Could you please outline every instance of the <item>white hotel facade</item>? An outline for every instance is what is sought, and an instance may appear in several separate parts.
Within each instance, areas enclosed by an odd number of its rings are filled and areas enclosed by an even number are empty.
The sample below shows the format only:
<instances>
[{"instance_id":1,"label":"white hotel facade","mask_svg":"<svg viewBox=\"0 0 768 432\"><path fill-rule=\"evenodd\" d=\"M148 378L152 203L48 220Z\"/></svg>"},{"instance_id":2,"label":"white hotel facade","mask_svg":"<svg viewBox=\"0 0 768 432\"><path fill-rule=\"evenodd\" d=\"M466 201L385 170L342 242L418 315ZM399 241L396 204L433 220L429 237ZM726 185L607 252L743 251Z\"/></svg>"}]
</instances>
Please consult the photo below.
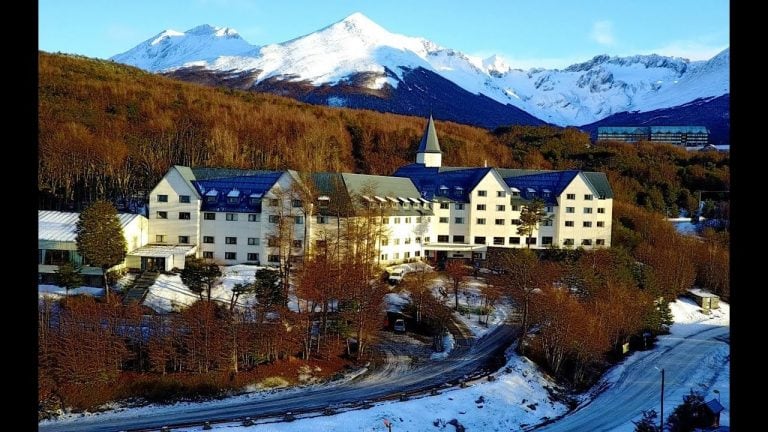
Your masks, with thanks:
<instances>
[{"instance_id":1,"label":"white hotel facade","mask_svg":"<svg viewBox=\"0 0 768 432\"><path fill-rule=\"evenodd\" d=\"M377 244L380 265L387 265L414 259L444 260L450 258L485 259L489 247L517 248L527 246L527 239L517 234L521 209L532 199L544 199L549 219L533 233L530 247L598 248L610 246L613 195L605 174L596 172L523 170L482 167L442 167L442 153L431 116L413 163L400 168L391 177L341 173L318 173L302 176L294 171L260 171L173 166L150 193L148 210L149 228L148 244L132 253L141 257L141 268L183 268L183 257L191 255L212 259L224 265L243 263L277 265L288 247L291 258L299 259L305 254L320 251L337 229L347 220L377 211L381 220L381 234ZM279 245L275 240L279 226L281 231Z\"/></svg>"}]
</instances>

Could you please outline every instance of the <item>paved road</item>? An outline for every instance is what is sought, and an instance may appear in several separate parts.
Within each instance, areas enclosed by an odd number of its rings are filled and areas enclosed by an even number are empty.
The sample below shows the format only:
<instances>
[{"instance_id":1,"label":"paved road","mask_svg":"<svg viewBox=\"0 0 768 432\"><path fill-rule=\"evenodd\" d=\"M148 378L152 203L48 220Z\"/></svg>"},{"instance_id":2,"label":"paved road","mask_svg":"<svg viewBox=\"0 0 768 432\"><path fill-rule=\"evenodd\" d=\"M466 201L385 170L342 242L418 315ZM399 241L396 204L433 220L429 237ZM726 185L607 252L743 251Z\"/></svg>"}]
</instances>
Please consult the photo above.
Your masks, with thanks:
<instances>
[{"instance_id":1,"label":"paved road","mask_svg":"<svg viewBox=\"0 0 768 432\"><path fill-rule=\"evenodd\" d=\"M660 371L654 368L665 369L665 418L673 409L668 398L672 391L684 389L687 394L689 387L689 379L693 376L701 377L703 382L713 381L719 371L703 368L703 361L728 344L730 331L729 327L714 327L684 338L665 337L664 343L657 349L648 352L636 361L628 364L616 382L587 405L555 422L535 430L539 432L582 431L598 432L609 431L628 425L634 419L638 418L643 410L654 409L658 412L660 405Z\"/></svg>"},{"instance_id":2,"label":"paved road","mask_svg":"<svg viewBox=\"0 0 768 432\"><path fill-rule=\"evenodd\" d=\"M205 404L182 406L173 406L158 412L142 412L140 416L131 410L101 418L97 416L78 419L72 422L53 422L40 424L38 430L44 432L57 432L110 431L156 429L162 426L208 421L232 420L236 418L281 415L288 411L321 410L329 406L360 402L397 394L432 388L484 370L490 359L501 353L509 346L516 334L517 328L510 325L502 325L491 331L478 341L468 338L457 337L457 345L447 359L405 369L402 374L374 373L352 382L329 387L279 394L264 399L243 401L239 398L228 403L224 401L213 406Z\"/></svg>"}]
</instances>

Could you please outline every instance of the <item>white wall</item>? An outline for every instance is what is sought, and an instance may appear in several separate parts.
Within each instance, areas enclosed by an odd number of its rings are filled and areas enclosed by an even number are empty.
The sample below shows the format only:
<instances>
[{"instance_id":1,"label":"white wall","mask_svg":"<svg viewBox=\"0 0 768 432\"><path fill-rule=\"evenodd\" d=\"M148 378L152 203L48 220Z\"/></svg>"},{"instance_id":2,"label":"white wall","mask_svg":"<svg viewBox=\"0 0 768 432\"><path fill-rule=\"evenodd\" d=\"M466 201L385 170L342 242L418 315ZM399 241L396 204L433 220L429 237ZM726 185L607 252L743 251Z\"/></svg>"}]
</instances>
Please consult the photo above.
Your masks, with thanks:
<instances>
[{"instance_id":1,"label":"white wall","mask_svg":"<svg viewBox=\"0 0 768 432\"><path fill-rule=\"evenodd\" d=\"M609 247L611 243L612 209L612 199L599 199L596 193L585 180L582 174L579 174L565 189L558 199L559 205L556 209L557 213L556 222L557 229L555 243L562 247L569 247L566 243L566 239L572 239L574 248L581 247L588 249L599 247ZM574 213L567 213L568 206L574 208ZM574 226L570 227L566 226L566 221L572 221ZM597 245L597 239L602 239L605 245ZM592 200L585 200L587 193L593 196ZM584 222L590 222L592 227L584 227ZM590 241L592 245L583 245L585 239ZM568 194L573 194L576 199L568 199ZM585 213L584 208L591 209L591 213ZM597 227L598 222L602 222L604 227ZM600 208L604 209L604 213L598 213Z\"/></svg>"},{"instance_id":2,"label":"white wall","mask_svg":"<svg viewBox=\"0 0 768 432\"><path fill-rule=\"evenodd\" d=\"M195 189L185 181L176 168L172 167L169 171L151 192L149 199L149 243L159 243L157 236L164 235L164 244L179 244L179 236L187 236L191 245L200 243L198 237L199 233L200 207L201 201ZM179 212L190 212L190 220L179 220ZM180 195L190 195L190 203L180 203ZM162 202L158 200L158 195L168 195L168 202ZM167 219L158 218L158 212L166 212Z\"/></svg>"}]
</instances>

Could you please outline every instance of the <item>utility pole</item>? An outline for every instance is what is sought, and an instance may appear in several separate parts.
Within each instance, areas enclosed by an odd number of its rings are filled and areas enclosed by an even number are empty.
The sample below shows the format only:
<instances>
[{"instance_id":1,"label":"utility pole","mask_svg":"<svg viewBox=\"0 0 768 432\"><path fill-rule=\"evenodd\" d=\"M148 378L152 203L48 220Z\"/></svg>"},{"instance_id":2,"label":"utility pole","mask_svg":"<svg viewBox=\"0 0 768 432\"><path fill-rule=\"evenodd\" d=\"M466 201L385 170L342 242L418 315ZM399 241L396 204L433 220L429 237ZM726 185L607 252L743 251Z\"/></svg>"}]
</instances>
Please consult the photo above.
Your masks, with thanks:
<instances>
[{"instance_id":1,"label":"utility pole","mask_svg":"<svg viewBox=\"0 0 768 432\"><path fill-rule=\"evenodd\" d=\"M664 428L664 391L665 375L665 371L663 367L661 370L661 401L660 424L659 432L663 432Z\"/></svg>"}]
</instances>

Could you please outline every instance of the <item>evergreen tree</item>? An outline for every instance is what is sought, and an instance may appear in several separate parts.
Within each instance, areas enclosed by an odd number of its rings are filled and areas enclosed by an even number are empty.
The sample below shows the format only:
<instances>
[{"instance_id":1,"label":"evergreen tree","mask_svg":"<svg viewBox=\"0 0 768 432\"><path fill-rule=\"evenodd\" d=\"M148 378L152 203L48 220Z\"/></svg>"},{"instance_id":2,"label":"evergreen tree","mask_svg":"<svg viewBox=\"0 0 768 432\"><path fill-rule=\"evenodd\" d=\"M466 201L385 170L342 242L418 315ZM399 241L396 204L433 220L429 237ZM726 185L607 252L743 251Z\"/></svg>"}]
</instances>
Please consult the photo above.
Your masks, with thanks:
<instances>
[{"instance_id":1,"label":"evergreen tree","mask_svg":"<svg viewBox=\"0 0 768 432\"><path fill-rule=\"evenodd\" d=\"M65 289L67 297L69 294L69 290L81 286L83 282L83 280L77 269L70 263L66 263L59 266L58 270L55 271L55 281L56 285Z\"/></svg>"},{"instance_id":2,"label":"evergreen tree","mask_svg":"<svg viewBox=\"0 0 768 432\"><path fill-rule=\"evenodd\" d=\"M683 403L677 406L669 417L667 422L668 428L671 432L689 432L694 430L694 429L707 426L707 414L705 410L705 405L703 395L691 390L689 394L683 397Z\"/></svg>"},{"instance_id":3,"label":"evergreen tree","mask_svg":"<svg viewBox=\"0 0 768 432\"><path fill-rule=\"evenodd\" d=\"M536 198L523 207L521 211L520 218L521 223L517 230L517 234L526 237L527 247L530 248L531 240L534 231L538 229L539 224L549 219L545 210L546 204L543 200Z\"/></svg>"},{"instance_id":4,"label":"evergreen tree","mask_svg":"<svg viewBox=\"0 0 768 432\"><path fill-rule=\"evenodd\" d=\"M102 268L106 298L109 299L109 285L107 275L108 269L124 261L127 251L127 247L122 228L115 207L109 202L100 200L95 202L82 212L76 226L76 238L77 248L86 263Z\"/></svg>"},{"instance_id":5,"label":"evergreen tree","mask_svg":"<svg viewBox=\"0 0 768 432\"><path fill-rule=\"evenodd\" d=\"M211 291L213 286L221 275L220 268L216 263L197 258L187 258L185 262L185 266L180 275L183 282L190 290L198 294L201 300L203 300L203 291L207 291L207 301L210 302L211 298Z\"/></svg>"},{"instance_id":6,"label":"evergreen tree","mask_svg":"<svg viewBox=\"0 0 768 432\"><path fill-rule=\"evenodd\" d=\"M633 422L635 426L634 432L659 432L657 417L659 417L654 409L647 411L643 411L643 416L641 420L637 422Z\"/></svg>"}]
</instances>

